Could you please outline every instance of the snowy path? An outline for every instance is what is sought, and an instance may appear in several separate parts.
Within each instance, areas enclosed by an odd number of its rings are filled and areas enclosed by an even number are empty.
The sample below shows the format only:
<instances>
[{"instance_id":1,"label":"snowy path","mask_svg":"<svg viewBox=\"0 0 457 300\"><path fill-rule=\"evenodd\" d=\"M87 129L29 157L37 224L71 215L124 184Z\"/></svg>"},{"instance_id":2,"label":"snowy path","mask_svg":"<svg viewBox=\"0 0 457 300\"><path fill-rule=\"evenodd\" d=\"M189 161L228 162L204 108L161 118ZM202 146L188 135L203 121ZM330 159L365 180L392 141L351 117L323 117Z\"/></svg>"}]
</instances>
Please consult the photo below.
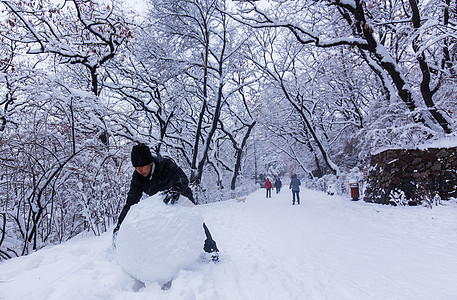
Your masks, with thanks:
<instances>
[{"instance_id":1,"label":"snowy path","mask_svg":"<svg viewBox=\"0 0 457 300\"><path fill-rule=\"evenodd\" d=\"M302 205L291 206L290 191L286 190L266 200L262 189L248 196L245 203L239 203L234 200L198 206L218 245L222 260L219 264L197 264L178 273L170 290L162 291L157 283L143 287L125 273L117 263L110 247L110 233L97 237L76 238L62 245L46 248L26 257L17 258L0 264L0 299L254 299L457 299L457 205L443 206L431 210L418 207L397 208L350 201L339 197L330 197L320 192L305 190L301 191Z\"/></svg>"},{"instance_id":2,"label":"snowy path","mask_svg":"<svg viewBox=\"0 0 457 300\"><path fill-rule=\"evenodd\" d=\"M302 192L302 205L292 207L289 191L284 191L270 199L262 199L263 194L260 190L255 200L245 202L245 210L240 212L238 206L227 210L233 222L224 225L207 212L205 218L215 229L224 228L223 232L216 232L215 236L235 238L235 232L240 232L242 236L233 243L225 239L220 241L230 254L240 271L240 287L242 295L249 295L249 290L254 290L259 299L436 299L457 299L457 288L454 283L457 278L457 257L454 252L456 245L457 221L455 217L455 207L443 215L435 209L431 211L423 208L398 208L350 202L311 191ZM252 277L257 278L253 287ZM448 228L449 232L440 232Z\"/></svg>"}]
</instances>

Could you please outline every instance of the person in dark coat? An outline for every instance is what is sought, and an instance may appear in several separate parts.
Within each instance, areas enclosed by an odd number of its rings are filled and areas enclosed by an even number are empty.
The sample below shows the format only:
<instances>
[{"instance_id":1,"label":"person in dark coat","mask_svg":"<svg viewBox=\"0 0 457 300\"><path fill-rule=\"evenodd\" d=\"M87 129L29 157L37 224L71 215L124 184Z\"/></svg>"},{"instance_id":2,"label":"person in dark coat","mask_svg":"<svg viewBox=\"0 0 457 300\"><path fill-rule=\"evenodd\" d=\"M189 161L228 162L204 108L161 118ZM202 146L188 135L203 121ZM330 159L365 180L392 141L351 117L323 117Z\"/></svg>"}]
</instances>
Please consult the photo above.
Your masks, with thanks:
<instances>
[{"instance_id":1,"label":"person in dark coat","mask_svg":"<svg viewBox=\"0 0 457 300\"><path fill-rule=\"evenodd\" d=\"M295 201L297 200L297 204L300 204L300 199L299 195L300 189L299 187L301 184L300 180L298 179L296 174L295 173L292 177L291 182L289 188L290 189L292 190L293 198L293 203L291 204L295 205Z\"/></svg>"},{"instance_id":2,"label":"person in dark coat","mask_svg":"<svg viewBox=\"0 0 457 300\"><path fill-rule=\"evenodd\" d=\"M279 193L282 186L282 183L279 177L277 178L276 179L274 185L276 189L276 193L278 194Z\"/></svg>"},{"instance_id":3,"label":"person in dark coat","mask_svg":"<svg viewBox=\"0 0 457 300\"><path fill-rule=\"evenodd\" d=\"M271 190L273 187L269 179L270 178L267 178L265 184L266 194L266 198L271 198Z\"/></svg>"},{"instance_id":4,"label":"person in dark coat","mask_svg":"<svg viewBox=\"0 0 457 300\"><path fill-rule=\"evenodd\" d=\"M149 147L142 143L132 147L131 160L134 169L126 202L118 218L118 222L113 232L113 238L115 238L122 223L131 207L139 202L143 193L151 196L161 191L167 191L164 201L167 204L173 204L179 199L180 195L187 197L192 203L197 204L189 187L189 182L187 177L183 171L172 159L163 157L152 156ZM215 242L212 238L210 233L205 223L203 223L204 230L207 238L204 244L204 251L212 254L213 260L217 260L218 256L218 250Z\"/></svg>"}]
</instances>

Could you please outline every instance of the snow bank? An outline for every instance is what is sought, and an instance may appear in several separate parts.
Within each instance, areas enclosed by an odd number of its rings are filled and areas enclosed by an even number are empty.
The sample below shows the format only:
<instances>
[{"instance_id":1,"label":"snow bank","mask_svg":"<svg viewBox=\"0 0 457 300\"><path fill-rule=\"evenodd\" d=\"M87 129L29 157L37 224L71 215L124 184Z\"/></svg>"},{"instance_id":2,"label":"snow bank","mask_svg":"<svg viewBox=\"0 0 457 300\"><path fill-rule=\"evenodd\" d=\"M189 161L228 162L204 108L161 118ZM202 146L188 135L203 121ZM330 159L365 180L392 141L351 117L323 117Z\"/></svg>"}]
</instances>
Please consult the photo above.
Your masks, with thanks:
<instances>
[{"instance_id":1,"label":"snow bank","mask_svg":"<svg viewBox=\"0 0 457 300\"><path fill-rule=\"evenodd\" d=\"M140 201L137 205L132 206L119 231L116 243L116 256L120 265L130 274L134 277L147 284L156 281L161 284L168 282L180 270L188 266L197 260L201 254L205 238L204 231L202 226L203 220L198 210L193 207L187 207L187 200L181 199L177 205L167 205L162 202L162 195L156 195Z\"/></svg>"}]
</instances>

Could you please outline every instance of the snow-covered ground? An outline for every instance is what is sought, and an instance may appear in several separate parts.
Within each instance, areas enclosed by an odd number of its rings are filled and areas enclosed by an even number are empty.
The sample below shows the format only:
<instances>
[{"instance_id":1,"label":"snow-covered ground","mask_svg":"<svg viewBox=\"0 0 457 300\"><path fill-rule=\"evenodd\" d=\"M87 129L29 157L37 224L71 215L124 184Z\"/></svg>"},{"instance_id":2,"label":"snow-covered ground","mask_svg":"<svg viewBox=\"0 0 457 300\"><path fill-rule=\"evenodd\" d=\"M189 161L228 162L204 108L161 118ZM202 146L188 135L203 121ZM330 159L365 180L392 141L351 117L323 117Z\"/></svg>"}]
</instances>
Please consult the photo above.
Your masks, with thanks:
<instances>
[{"instance_id":1,"label":"snow-covered ground","mask_svg":"<svg viewBox=\"0 0 457 300\"><path fill-rule=\"evenodd\" d=\"M291 206L291 191L285 190L269 199L265 199L264 189L247 196L245 203L233 200L198 206L221 251L221 263L196 263L180 271L176 275L170 290L162 291L158 283L141 284L126 273L118 263L112 248L110 231L99 237L79 236L61 245L46 248L32 254L0 263L0 299L238 299L457 299L457 207L455 203L431 209L420 207L394 207L356 202L315 191L301 190L302 205Z\"/></svg>"}]
</instances>

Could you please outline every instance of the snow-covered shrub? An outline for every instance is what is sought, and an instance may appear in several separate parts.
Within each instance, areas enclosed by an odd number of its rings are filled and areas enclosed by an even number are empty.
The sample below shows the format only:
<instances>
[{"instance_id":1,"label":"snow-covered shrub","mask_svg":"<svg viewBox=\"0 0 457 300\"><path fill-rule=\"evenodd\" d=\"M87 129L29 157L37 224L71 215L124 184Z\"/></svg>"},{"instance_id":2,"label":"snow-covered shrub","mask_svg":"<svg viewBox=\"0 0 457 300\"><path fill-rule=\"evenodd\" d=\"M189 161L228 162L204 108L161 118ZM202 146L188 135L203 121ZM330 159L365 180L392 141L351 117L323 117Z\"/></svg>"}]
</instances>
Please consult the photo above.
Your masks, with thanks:
<instances>
[{"instance_id":1,"label":"snow-covered shrub","mask_svg":"<svg viewBox=\"0 0 457 300\"><path fill-rule=\"evenodd\" d=\"M404 191L403 191L399 189L395 189L389 192L388 199L389 203L390 203L396 206L405 206L408 204L408 200L405 195Z\"/></svg>"},{"instance_id":2,"label":"snow-covered shrub","mask_svg":"<svg viewBox=\"0 0 457 300\"><path fill-rule=\"evenodd\" d=\"M308 178L305 182L304 187L311 189L320 190L325 192L330 195L337 195L345 197L350 197L350 183L358 183L359 187L359 193L362 198L365 187L364 180L362 171L356 166L347 173L343 173L338 176L332 174L328 174L323 176L319 178L312 179Z\"/></svg>"}]
</instances>

